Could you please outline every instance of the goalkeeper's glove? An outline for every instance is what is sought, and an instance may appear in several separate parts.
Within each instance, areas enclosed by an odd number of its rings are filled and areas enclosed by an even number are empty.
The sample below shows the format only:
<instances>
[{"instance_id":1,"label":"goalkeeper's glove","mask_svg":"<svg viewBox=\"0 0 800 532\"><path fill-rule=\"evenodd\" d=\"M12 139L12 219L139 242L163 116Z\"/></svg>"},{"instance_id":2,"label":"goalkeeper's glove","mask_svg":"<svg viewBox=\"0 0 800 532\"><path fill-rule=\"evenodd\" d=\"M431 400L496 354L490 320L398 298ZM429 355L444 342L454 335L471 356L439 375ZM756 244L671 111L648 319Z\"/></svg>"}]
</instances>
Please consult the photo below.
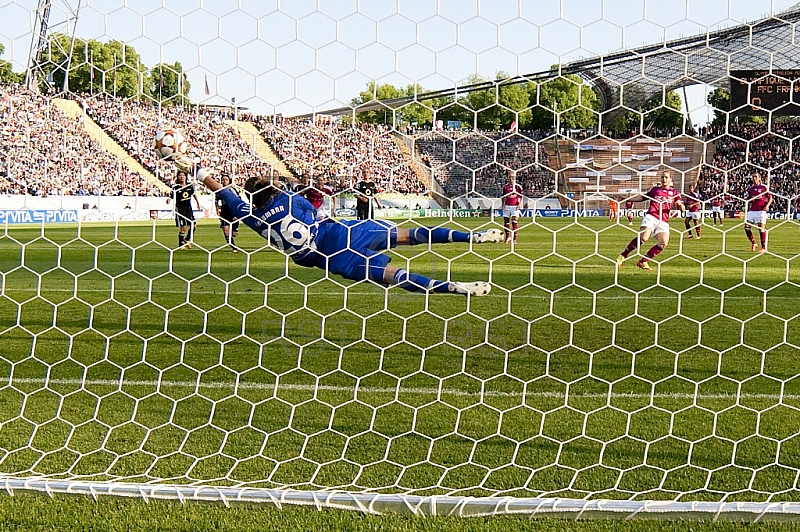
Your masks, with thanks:
<instances>
[{"instance_id":1,"label":"goalkeeper's glove","mask_svg":"<svg viewBox=\"0 0 800 532\"><path fill-rule=\"evenodd\" d=\"M210 170L199 166L199 158L193 158L185 154L179 154L181 153L172 156L178 170L186 174L190 179L198 182L202 182L210 174Z\"/></svg>"}]
</instances>

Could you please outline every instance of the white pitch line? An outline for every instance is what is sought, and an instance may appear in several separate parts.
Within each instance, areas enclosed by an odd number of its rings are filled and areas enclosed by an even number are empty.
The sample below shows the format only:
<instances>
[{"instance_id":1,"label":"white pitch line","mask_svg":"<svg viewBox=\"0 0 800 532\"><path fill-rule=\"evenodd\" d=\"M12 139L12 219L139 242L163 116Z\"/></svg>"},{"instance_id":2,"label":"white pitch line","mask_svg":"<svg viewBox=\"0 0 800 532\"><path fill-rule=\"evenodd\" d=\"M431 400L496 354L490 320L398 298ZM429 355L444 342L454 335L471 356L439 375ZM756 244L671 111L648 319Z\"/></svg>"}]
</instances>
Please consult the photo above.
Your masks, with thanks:
<instances>
[{"instance_id":1,"label":"white pitch line","mask_svg":"<svg viewBox=\"0 0 800 532\"><path fill-rule=\"evenodd\" d=\"M11 384L77 385L84 388L94 386L112 386L116 388L137 387L168 387L214 389L252 389L286 391L308 391L351 392L383 394L444 395L455 396L523 397L522 392L508 392L488 390L483 392L451 389L426 388L350 387L345 386L292 384L215 382L199 383L191 381L124 381L109 379L83 380L77 379L10 378L0 378L0 383ZM645 394L641 393L568 393L549 391L535 392L529 391L524 394L527 397L593 399L603 398L624 399L637 399L646 398L669 399L733 400L738 399L787 400L800 400L800 394L743 393L738 395L725 393L711 394L668 393Z\"/></svg>"},{"instance_id":2,"label":"white pitch line","mask_svg":"<svg viewBox=\"0 0 800 532\"><path fill-rule=\"evenodd\" d=\"M23 292L41 293L46 294L50 292L59 293L77 293L78 297L83 293L106 293L111 296L115 293L147 294L148 290L122 289L67 289L59 288L53 289L43 288L39 290L35 288L8 288L1 294L10 297L12 293ZM203 295L222 295L218 292L204 289L191 291L165 290L151 290L154 297L162 294L198 296ZM753 300L753 296L735 296L722 294L707 296L683 296L683 300ZM550 300L552 295L564 298L555 292L545 296L522 294L512 294L512 299L529 299ZM677 299L679 294L669 295L643 295L636 293L629 296L634 298L645 297L649 300L665 299L670 300ZM340 299L344 297L344 293L312 292L307 295L317 298L331 298ZM223 293L230 295L252 295L263 299L265 291L228 291ZM274 293L272 297L288 295L289 296L302 296L306 293L302 291L282 291ZM771 295L766 298L771 301L787 299L795 300L795 295ZM568 295L569 299L590 301L596 298L592 296ZM597 295L596 300L620 300L620 296L612 295ZM488 298L508 298L507 294L489 294ZM628 297L623 297L621 301L629 301ZM393 293L406 294L405 292L397 291ZM267 296L270 290L266 290Z\"/></svg>"}]
</instances>

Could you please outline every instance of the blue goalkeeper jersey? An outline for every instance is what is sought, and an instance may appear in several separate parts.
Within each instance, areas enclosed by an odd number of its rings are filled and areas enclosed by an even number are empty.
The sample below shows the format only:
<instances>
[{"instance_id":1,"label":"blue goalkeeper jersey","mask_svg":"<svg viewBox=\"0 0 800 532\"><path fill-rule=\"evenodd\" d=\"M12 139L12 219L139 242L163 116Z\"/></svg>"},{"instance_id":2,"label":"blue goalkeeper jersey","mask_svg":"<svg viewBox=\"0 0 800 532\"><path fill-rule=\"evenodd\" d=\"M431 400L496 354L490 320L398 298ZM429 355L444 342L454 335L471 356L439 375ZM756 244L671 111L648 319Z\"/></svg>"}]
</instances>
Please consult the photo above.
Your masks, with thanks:
<instances>
[{"instance_id":1,"label":"blue goalkeeper jersey","mask_svg":"<svg viewBox=\"0 0 800 532\"><path fill-rule=\"evenodd\" d=\"M324 233L316 219L316 210L303 196L290 192L282 192L259 209L251 209L251 205L244 201L230 190L224 189L217 192L218 196L231 210L236 218L269 241L272 246L290 255L293 261L301 266L312 267L319 264L316 240Z\"/></svg>"},{"instance_id":2,"label":"blue goalkeeper jersey","mask_svg":"<svg viewBox=\"0 0 800 532\"><path fill-rule=\"evenodd\" d=\"M397 246L397 228L395 224L382 220L348 220L334 221L328 218L319 222L316 218L317 211L307 200L298 194L290 192L282 192L260 209L251 210L251 206L228 189L218 191L218 196L232 211L238 219L270 242L272 246L290 255L295 264L307 267L317 267L356 281L369 279L382 284L384 277L384 272L391 259L380 251Z\"/></svg>"}]
</instances>

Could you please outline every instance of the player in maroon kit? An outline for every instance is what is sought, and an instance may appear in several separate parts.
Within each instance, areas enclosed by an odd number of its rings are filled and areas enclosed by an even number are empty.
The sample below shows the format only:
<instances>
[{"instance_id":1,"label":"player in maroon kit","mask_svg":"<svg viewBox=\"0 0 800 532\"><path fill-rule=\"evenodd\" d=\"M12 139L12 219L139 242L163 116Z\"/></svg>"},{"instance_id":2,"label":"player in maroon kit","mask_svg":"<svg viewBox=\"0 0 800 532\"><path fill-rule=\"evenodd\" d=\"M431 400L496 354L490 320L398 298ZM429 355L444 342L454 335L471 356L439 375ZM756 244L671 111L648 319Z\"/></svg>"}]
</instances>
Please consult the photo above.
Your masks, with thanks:
<instances>
[{"instance_id":1,"label":"player in maroon kit","mask_svg":"<svg viewBox=\"0 0 800 532\"><path fill-rule=\"evenodd\" d=\"M505 244L509 244L512 240L515 245L517 242L518 218L520 214L520 208L523 190L522 186L516 183L516 173L510 170L509 175L509 182L503 188L503 212L505 232Z\"/></svg>"},{"instance_id":2,"label":"player in maroon kit","mask_svg":"<svg viewBox=\"0 0 800 532\"><path fill-rule=\"evenodd\" d=\"M313 178L307 177L304 184L297 193L306 198L317 211L317 219L321 220L335 215L336 211L336 201L333 190L329 183L325 182L315 187ZM331 210L329 214L324 207L324 202L326 197L331 197Z\"/></svg>"},{"instance_id":3,"label":"player in maroon kit","mask_svg":"<svg viewBox=\"0 0 800 532\"><path fill-rule=\"evenodd\" d=\"M693 185L688 193L684 194L685 201L684 202L686 209L684 221L686 232L685 238L689 239L693 238L691 227L691 222L693 222L697 240L701 238L701 229L698 223L702 215L701 209L702 205L702 197L696 189L696 185Z\"/></svg>"},{"instance_id":4,"label":"player in maroon kit","mask_svg":"<svg viewBox=\"0 0 800 532\"><path fill-rule=\"evenodd\" d=\"M712 217L714 225L716 225L718 218L720 226L723 226L724 210L724 199L722 195L718 195L711 199L712 211Z\"/></svg>"},{"instance_id":5,"label":"player in maroon kit","mask_svg":"<svg viewBox=\"0 0 800 532\"><path fill-rule=\"evenodd\" d=\"M633 225L634 211L634 202L629 199L625 201L625 209L627 218L629 222L629 225Z\"/></svg>"},{"instance_id":6,"label":"player in maroon kit","mask_svg":"<svg viewBox=\"0 0 800 532\"><path fill-rule=\"evenodd\" d=\"M747 191L746 202L747 200L747 211L744 228L747 236L751 243L751 252L765 253L767 241L766 222L769 208L773 199L767 187L762 182L760 174L753 174L753 184ZM759 228L760 236L760 249L755 240L751 227L755 225Z\"/></svg>"},{"instance_id":7,"label":"player in maroon kit","mask_svg":"<svg viewBox=\"0 0 800 532\"><path fill-rule=\"evenodd\" d=\"M631 198L632 202L650 201L649 209L642 220L639 235L632 240L618 257L616 261L618 269L628 256L641 244L648 241L651 236L655 236L657 243L647 251L646 255L636 263L638 267L645 270L652 270L647 260L653 258L663 251L669 242L669 215L673 205L677 205L681 211L685 211L679 192L672 188L672 177L670 171L664 171L662 183L651 188L646 194Z\"/></svg>"}]
</instances>

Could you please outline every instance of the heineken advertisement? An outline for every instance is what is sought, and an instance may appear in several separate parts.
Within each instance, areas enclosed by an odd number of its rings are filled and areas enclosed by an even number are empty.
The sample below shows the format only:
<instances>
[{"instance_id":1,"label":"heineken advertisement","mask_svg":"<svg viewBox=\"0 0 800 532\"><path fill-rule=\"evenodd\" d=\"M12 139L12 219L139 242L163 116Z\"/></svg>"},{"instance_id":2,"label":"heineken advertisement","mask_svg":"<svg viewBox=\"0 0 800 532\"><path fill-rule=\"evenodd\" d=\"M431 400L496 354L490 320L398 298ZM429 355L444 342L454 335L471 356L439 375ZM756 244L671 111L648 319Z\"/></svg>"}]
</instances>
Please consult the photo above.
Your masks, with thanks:
<instances>
[{"instance_id":1,"label":"heineken advertisement","mask_svg":"<svg viewBox=\"0 0 800 532\"><path fill-rule=\"evenodd\" d=\"M479 217L483 215L482 210L478 209L416 209L389 208L385 209L374 209L374 218L400 218L429 217L454 218ZM337 209L336 215L340 217L355 216L355 209L348 209Z\"/></svg>"}]
</instances>

